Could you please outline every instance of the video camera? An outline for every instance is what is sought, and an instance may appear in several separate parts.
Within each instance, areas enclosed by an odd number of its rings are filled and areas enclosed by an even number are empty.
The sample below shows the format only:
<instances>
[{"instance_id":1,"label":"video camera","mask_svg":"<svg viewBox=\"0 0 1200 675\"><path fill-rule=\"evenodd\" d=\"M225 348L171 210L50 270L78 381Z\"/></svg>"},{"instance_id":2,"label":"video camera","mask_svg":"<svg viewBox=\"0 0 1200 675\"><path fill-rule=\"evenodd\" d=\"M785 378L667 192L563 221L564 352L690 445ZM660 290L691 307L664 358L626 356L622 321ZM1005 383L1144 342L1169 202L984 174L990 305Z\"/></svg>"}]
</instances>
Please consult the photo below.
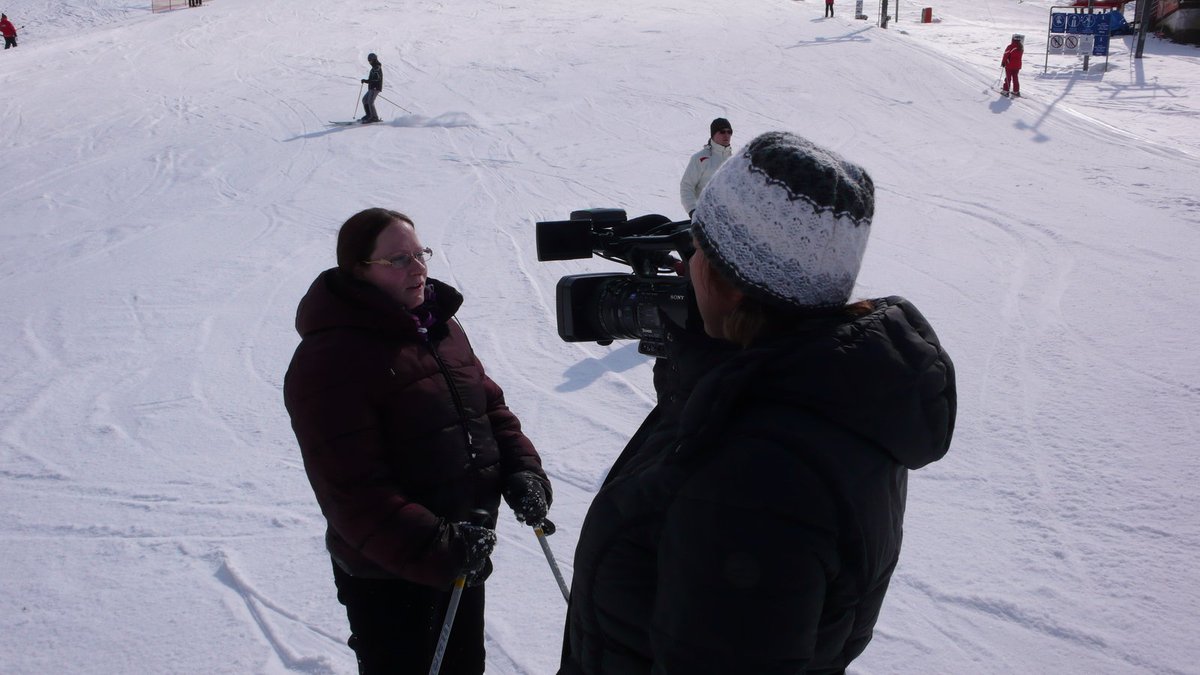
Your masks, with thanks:
<instances>
[{"instance_id":1,"label":"video camera","mask_svg":"<svg viewBox=\"0 0 1200 675\"><path fill-rule=\"evenodd\" d=\"M536 222L536 235L538 261L588 259L594 255L628 265L634 273L597 273L565 276L559 280L555 293L559 336L566 342L594 341L606 345L617 339L638 339L640 353L660 357L666 354L666 319L684 327L692 327L697 320L698 313L688 280L676 275L692 252L690 221L673 222L661 215L648 215L628 220L623 209L599 208L573 211L569 220Z\"/></svg>"}]
</instances>

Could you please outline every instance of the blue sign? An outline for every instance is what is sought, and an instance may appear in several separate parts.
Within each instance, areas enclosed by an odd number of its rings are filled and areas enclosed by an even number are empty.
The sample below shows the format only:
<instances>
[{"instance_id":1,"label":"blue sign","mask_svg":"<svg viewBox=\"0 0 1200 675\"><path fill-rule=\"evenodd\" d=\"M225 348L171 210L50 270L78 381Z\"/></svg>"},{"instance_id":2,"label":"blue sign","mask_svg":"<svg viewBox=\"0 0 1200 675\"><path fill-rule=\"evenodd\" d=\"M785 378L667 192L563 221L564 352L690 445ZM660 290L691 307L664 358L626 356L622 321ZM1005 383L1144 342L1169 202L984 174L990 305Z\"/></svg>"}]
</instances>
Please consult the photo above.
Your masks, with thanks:
<instances>
[{"instance_id":1,"label":"blue sign","mask_svg":"<svg viewBox=\"0 0 1200 675\"><path fill-rule=\"evenodd\" d=\"M1111 26L1107 15L1096 15L1102 17L1096 24L1092 55L1097 56L1108 56L1110 33Z\"/></svg>"},{"instance_id":2,"label":"blue sign","mask_svg":"<svg viewBox=\"0 0 1200 675\"><path fill-rule=\"evenodd\" d=\"M1066 14L1066 20L1065 33L1072 34L1090 35L1095 33L1100 23L1098 14Z\"/></svg>"},{"instance_id":3,"label":"blue sign","mask_svg":"<svg viewBox=\"0 0 1200 675\"><path fill-rule=\"evenodd\" d=\"M1064 13L1052 13L1051 18L1050 33L1066 33L1067 17L1071 15Z\"/></svg>"}]
</instances>

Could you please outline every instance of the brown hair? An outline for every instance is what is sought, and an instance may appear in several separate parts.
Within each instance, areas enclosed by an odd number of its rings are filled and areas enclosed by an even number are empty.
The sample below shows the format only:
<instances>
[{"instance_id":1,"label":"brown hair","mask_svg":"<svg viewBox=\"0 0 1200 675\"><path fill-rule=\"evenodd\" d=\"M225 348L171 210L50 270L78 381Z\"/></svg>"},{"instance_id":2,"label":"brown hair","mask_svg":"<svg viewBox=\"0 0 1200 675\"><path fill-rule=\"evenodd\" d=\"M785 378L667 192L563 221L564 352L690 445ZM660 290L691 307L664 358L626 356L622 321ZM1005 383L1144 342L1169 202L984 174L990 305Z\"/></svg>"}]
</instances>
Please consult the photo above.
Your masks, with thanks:
<instances>
[{"instance_id":1,"label":"brown hair","mask_svg":"<svg viewBox=\"0 0 1200 675\"><path fill-rule=\"evenodd\" d=\"M355 279L355 270L373 253L378 235L389 225L397 221L404 222L415 228L413 221L405 214L392 210L375 207L358 212L345 221L339 230L336 250L337 266L341 275L348 279Z\"/></svg>"},{"instance_id":2,"label":"brown hair","mask_svg":"<svg viewBox=\"0 0 1200 675\"><path fill-rule=\"evenodd\" d=\"M832 308L806 309L769 304L745 293L735 309L722 319L723 334L728 340L745 348L761 337L797 331L806 323L816 319L851 319L866 315L875 309L875 303L870 300L863 300ZM738 288L712 265L708 263L712 273L707 275L709 286L719 292L726 292Z\"/></svg>"}]
</instances>

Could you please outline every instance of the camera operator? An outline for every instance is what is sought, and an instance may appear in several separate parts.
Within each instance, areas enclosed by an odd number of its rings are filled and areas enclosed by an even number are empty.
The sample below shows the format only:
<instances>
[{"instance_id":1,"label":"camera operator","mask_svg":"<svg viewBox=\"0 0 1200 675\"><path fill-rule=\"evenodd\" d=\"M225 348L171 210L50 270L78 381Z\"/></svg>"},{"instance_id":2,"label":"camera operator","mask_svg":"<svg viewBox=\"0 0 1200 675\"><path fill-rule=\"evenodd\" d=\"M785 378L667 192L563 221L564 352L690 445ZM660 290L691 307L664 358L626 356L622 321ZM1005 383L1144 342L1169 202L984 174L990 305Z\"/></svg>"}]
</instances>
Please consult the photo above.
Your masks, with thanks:
<instances>
[{"instance_id":1,"label":"camera operator","mask_svg":"<svg viewBox=\"0 0 1200 675\"><path fill-rule=\"evenodd\" d=\"M675 328L667 340L671 377L656 377L656 384L673 387L672 396L663 396L620 455L591 504L578 541L560 675L609 675L840 672L863 651L871 637L900 549L908 472L941 458L949 448L956 411L955 370L928 322L909 301L896 297L850 302L875 210L873 182L863 169L793 134L775 132L760 136L726 162L701 195L691 226L696 247L688 266L706 337Z\"/></svg>"}]
</instances>

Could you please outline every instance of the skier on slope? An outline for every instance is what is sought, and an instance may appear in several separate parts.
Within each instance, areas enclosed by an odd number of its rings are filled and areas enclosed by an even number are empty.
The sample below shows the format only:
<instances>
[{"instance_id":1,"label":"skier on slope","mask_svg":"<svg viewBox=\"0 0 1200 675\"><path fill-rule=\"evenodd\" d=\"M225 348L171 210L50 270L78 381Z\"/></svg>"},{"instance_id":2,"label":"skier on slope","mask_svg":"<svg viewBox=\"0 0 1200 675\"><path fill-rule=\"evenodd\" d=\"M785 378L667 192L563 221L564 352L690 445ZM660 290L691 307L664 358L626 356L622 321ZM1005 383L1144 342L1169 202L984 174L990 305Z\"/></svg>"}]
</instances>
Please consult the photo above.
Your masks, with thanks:
<instances>
[{"instance_id":1,"label":"skier on slope","mask_svg":"<svg viewBox=\"0 0 1200 675\"><path fill-rule=\"evenodd\" d=\"M1014 34L1011 44L1006 47L1000 65L1004 69L1005 77L1001 93L1008 97L1011 83L1012 97L1020 97L1020 88L1018 74L1022 66L1023 46L1020 38Z\"/></svg>"},{"instance_id":2,"label":"skier on slope","mask_svg":"<svg viewBox=\"0 0 1200 675\"><path fill-rule=\"evenodd\" d=\"M371 68L367 79L361 79L362 83L367 85L368 90L362 100L365 114L359 121L365 124L370 123L381 122L375 107L375 101L383 88L382 66L375 53L370 53L367 58Z\"/></svg>"},{"instance_id":3,"label":"skier on slope","mask_svg":"<svg viewBox=\"0 0 1200 675\"><path fill-rule=\"evenodd\" d=\"M17 30L8 18L6 14L0 14L0 34L4 37L6 50L13 47L17 47Z\"/></svg>"},{"instance_id":4,"label":"skier on slope","mask_svg":"<svg viewBox=\"0 0 1200 675\"><path fill-rule=\"evenodd\" d=\"M874 187L866 171L793 134L774 132L760 136L728 160L703 190L691 223L696 250L689 260L690 276L705 335L673 328L668 339L670 371L655 379L658 403L617 459L594 498L579 534L559 675L840 673L868 644L900 552L908 472L943 457L951 441L956 409L955 370L932 328L913 304L900 297L850 301L874 213Z\"/></svg>"}]
</instances>

